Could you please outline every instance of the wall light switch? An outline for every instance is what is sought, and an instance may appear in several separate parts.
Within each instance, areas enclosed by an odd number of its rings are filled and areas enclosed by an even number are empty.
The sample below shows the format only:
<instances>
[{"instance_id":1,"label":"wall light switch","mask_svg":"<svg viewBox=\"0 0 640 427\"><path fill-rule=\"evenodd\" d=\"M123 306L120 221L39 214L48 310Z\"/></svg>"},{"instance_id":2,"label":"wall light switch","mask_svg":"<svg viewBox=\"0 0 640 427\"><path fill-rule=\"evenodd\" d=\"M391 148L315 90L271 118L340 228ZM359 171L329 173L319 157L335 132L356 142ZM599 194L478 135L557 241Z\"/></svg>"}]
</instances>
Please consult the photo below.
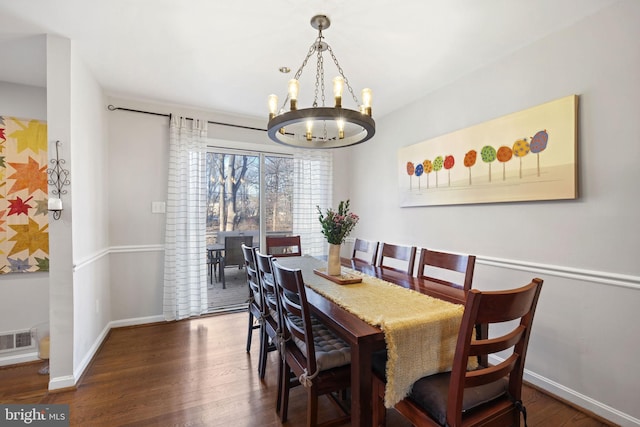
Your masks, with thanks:
<instances>
[{"instance_id":1,"label":"wall light switch","mask_svg":"<svg viewBox=\"0 0 640 427\"><path fill-rule=\"evenodd\" d=\"M152 202L152 213L166 213L166 203L164 202Z\"/></svg>"}]
</instances>

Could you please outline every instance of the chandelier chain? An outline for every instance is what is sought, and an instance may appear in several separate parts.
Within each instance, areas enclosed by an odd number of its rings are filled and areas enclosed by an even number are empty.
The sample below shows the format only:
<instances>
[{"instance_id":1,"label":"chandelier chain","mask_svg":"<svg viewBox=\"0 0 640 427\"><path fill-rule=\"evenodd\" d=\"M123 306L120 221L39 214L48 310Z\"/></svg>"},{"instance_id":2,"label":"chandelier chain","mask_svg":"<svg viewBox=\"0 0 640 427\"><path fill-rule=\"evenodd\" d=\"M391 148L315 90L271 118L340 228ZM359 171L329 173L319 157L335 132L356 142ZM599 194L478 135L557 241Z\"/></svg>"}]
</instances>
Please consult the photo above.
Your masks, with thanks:
<instances>
[{"instance_id":1,"label":"chandelier chain","mask_svg":"<svg viewBox=\"0 0 640 427\"><path fill-rule=\"evenodd\" d=\"M318 98L320 90L320 85L321 79L320 81L322 63L321 60L322 56L321 51L317 51L316 74L315 87L313 107L316 108L318 105Z\"/></svg>"},{"instance_id":2,"label":"chandelier chain","mask_svg":"<svg viewBox=\"0 0 640 427\"><path fill-rule=\"evenodd\" d=\"M316 91L314 103L314 108L317 107L318 87L318 83L320 86L320 90L322 105L322 107L325 107L325 90L324 67L324 61L322 51L321 49L318 49L317 61L316 82ZM327 139L327 132L326 121L323 121L323 128L322 139L326 141ZM320 32L319 40L322 37Z\"/></svg>"},{"instance_id":3,"label":"chandelier chain","mask_svg":"<svg viewBox=\"0 0 640 427\"><path fill-rule=\"evenodd\" d=\"M298 70L296 72L293 78L296 80L299 80L301 76L303 70L307 63L309 59L313 54L316 50L316 46L317 42L314 42L310 47L308 52L306 56ZM281 107L281 110L284 110L290 98L289 94L288 93Z\"/></svg>"},{"instance_id":4,"label":"chandelier chain","mask_svg":"<svg viewBox=\"0 0 640 427\"><path fill-rule=\"evenodd\" d=\"M346 86L351 94L356 106L359 105L359 102L341 67L339 64L337 59L332 49L328 44L327 48L337 68L339 73L343 79Z\"/></svg>"}]
</instances>

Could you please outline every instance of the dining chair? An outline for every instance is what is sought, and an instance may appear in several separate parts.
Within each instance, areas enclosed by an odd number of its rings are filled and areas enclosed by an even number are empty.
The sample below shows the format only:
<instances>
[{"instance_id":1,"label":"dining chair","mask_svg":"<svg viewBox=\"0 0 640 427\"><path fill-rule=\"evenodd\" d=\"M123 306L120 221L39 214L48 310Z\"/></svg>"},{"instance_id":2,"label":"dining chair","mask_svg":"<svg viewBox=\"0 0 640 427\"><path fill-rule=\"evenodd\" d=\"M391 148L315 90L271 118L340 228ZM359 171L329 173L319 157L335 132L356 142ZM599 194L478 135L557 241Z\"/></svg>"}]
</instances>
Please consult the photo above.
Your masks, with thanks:
<instances>
[{"instance_id":1,"label":"dining chair","mask_svg":"<svg viewBox=\"0 0 640 427\"><path fill-rule=\"evenodd\" d=\"M263 315L264 339L269 344L261 346L260 363L259 375L262 380L265 375L266 360L268 352L276 349L276 344L281 334L280 319L280 311L271 266L272 256L264 254L256 249L255 252L256 264L261 292L263 297L264 305ZM279 380L283 369L280 365L278 373ZM279 409L280 405L279 396L278 397L277 409Z\"/></svg>"},{"instance_id":2,"label":"dining chair","mask_svg":"<svg viewBox=\"0 0 640 427\"><path fill-rule=\"evenodd\" d=\"M275 258L271 263L282 315L283 335L281 350L284 363L279 392L281 396L280 418L283 424L287 419L290 388L296 385L301 385L307 390L307 426L328 425L340 425L347 422L350 418L348 411L345 407L346 401L333 394L347 389L350 384L350 368L351 354L350 347L321 322L313 322L307 298L301 269L289 269L281 266ZM344 411L341 416L318 425L318 397L325 394ZM290 381L292 375L298 379L294 382Z\"/></svg>"},{"instance_id":3,"label":"dining chair","mask_svg":"<svg viewBox=\"0 0 640 427\"><path fill-rule=\"evenodd\" d=\"M378 266L397 271L404 272L412 276L414 268L417 249L415 246L407 246L391 244L383 242L380 251L380 257L378 262ZM389 265L385 262L385 258L389 259L393 259L406 262L406 269L399 268L397 265Z\"/></svg>"},{"instance_id":4,"label":"dining chair","mask_svg":"<svg viewBox=\"0 0 640 427\"><path fill-rule=\"evenodd\" d=\"M264 369L262 355L262 348L267 345L265 338L264 325L263 321L265 308L264 298L261 289L260 281L257 270L255 253L252 247L242 244L241 249L244 261L249 295L248 312L248 326L246 350L249 353L251 349L253 330L259 329L260 345L260 352L258 368L258 372L262 373Z\"/></svg>"},{"instance_id":5,"label":"dining chair","mask_svg":"<svg viewBox=\"0 0 640 427\"><path fill-rule=\"evenodd\" d=\"M472 255L466 255L435 251L423 248L421 250L416 277L426 279L447 286L458 288L467 291L471 289L476 257ZM452 272L455 274L448 274Z\"/></svg>"},{"instance_id":6,"label":"dining chair","mask_svg":"<svg viewBox=\"0 0 640 427\"><path fill-rule=\"evenodd\" d=\"M277 255L278 257L295 256L301 256L301 239L299 235L295 236L266 236L266 252L270 255Z\"/></svg>"},{"instance_id":7,"label":"dining chair","mask_svg":"<svg viewBox=\"0 0 640 427\"><path fill-rule=\"evenodd\" d=\"M375 265L377 260L379 242L375 241L372 241L356 238L353 247L352 260L360 261L365 262L371 265Z\"/></svg>"},{"instance_id":8,"label":"dining chair","mask_svg":"<svg viewBox=\"0 0 640 427\"><path fill-rule=\"evenodd\" d=\"M474 426L520 426L520 415L522 413L526 427L526 410L521 400L524 364L534 315L543 281L535 277L529 284L516 289L496 291L480 291L472 288L468 293L457 341L453 364L450 371L424 377L414 383L410 395L396 404L395 409L417 427L426 426L447 426L451 427ZM383 425L384 411L383 400L385 360L374 357L372 364L374 372L374 389L378 391L374 404L375 425ZM494 354L503 351L508 351L500 354L500 361L495 365L480 365L475 369L468 370L469 359L476 356ZM475 325L480 323L496 327L495 337L479 339L475 335Z\"/></svg>"},{"instance_id":9,"label":"dining chair","mask_svg":"<svg viewBox=\"0 0 640 427\"><path fill-rule=\"evenodd\" d=\"M220 273L223 289L226 289L226 283L224 271L226 267L232 266L236 266L241 269L245 264L245 260L241 246L243 245L253 246L253 235L234 235L232 236L226 236L224 242L224 254L220 256L219 263Z\"/></svg>"}]
</instances>

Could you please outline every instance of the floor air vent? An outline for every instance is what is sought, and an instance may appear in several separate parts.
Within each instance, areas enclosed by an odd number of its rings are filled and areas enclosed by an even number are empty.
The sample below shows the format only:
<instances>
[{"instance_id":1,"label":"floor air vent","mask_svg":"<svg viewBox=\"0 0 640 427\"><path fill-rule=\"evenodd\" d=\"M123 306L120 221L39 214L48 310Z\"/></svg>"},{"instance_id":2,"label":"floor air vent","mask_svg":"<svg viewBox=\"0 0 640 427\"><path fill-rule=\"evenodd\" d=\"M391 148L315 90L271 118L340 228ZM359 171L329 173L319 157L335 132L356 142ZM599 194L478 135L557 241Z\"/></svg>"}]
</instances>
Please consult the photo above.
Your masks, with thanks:
<instances>
[{"instance_id":1,"label":"floor air vent","mask_svg":"<svg viewBox=\"0 0 640 427\"><path fill-rule=\"evenodd\" d=\"M27 331L21 331L5 332L0 334L0 353L21 350L27 348L34 347L35 344L30 331L26 330Z\"/></svg>"}]
</instances>

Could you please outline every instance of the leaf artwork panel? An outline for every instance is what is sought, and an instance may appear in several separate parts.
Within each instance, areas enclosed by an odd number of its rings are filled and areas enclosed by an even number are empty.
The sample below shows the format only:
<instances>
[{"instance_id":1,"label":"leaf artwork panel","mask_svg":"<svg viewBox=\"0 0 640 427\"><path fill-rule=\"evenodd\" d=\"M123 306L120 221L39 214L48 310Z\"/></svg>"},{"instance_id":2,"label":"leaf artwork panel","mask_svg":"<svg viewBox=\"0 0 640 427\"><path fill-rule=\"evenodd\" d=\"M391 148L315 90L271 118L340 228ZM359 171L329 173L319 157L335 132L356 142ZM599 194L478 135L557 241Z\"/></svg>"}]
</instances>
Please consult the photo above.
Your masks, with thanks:
<instances>
[{"instance_id":1,"label":"leaf artwork panel","mask_svg":"<svg viewBox=\"0 0 640 427\"><path fill-rule=\"evenodd\" d=\"M566 199L575 199L577 195L577 94L566 97L428 140L402 148L398 152L398 174L400 205L404 207L419 206ZM414 174L418 177L423 174L427 177L427 185L415 185L411 178ZM419 172L412 165L423 165ZM429 175L436 178L429 183Z\"/></svg>"},{"instance_id":2,"label":"leaf artwork panel","mask_svg":"<svg viewBox=\"0 0 640 427\"><path fill-rule=\"evenodd\" d=\"M0 116L0 274L23 272L49 271L48 201L47 168L48 157L47 148L47 126L45 122L37 120Z\"/></svg>"}]
</instances>

